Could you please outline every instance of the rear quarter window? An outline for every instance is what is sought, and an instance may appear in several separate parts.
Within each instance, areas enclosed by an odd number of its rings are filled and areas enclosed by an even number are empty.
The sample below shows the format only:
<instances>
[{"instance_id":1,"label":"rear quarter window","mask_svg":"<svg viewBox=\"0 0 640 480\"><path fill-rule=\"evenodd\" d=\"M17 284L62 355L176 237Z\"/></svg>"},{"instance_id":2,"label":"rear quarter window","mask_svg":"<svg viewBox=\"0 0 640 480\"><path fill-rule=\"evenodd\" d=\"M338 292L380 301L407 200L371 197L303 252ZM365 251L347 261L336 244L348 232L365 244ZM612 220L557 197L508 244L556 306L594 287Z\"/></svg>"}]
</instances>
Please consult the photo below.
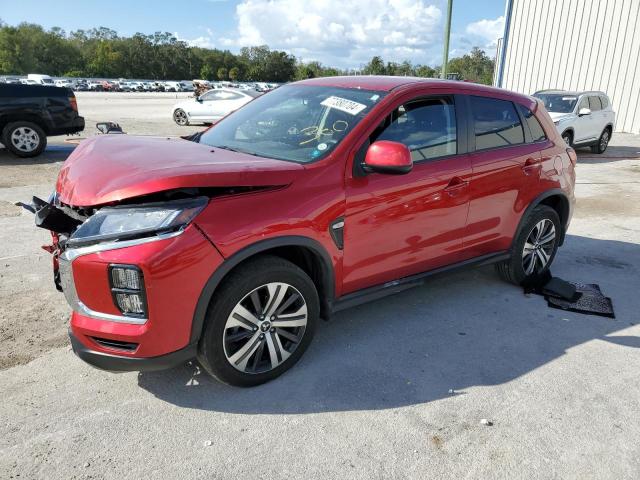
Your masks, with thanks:
<instances>
[{"instance_id":1,"label":"rear quarter window","mask_svg":"<svg viewBox=\"0 0 640 480\"><path fill-rule=\"evenodd\" d=\"M604 96L599 96L602 106L603 109L608 107L609 106L609 102L608 98Z\"/></svg>"},{"instance_id":2,"label":"rear quarter window","mask_svg":"<svg viewBox=\"0 0 640 480\"><path fill-rule=\"evenodd\" d=\"M522 105L518 105L521 113L528 127L531 134L532 140L534 142L545 141L547 137L542 126L532 111Z\"/></svg>"},{"instance_id":3,"label":"rear quarter window","mask_svg":"<svg viewBox=\"0 0 640 480\"><path fill-rule=\"evenodd\" d=\"M474 122L474 132L475 136L476 150L483 150L507 146L520 144L524 143L524 130L514 105L511 101L502 100L488 97L470 96L471 109Z\"/></svg>"}]
</instances>

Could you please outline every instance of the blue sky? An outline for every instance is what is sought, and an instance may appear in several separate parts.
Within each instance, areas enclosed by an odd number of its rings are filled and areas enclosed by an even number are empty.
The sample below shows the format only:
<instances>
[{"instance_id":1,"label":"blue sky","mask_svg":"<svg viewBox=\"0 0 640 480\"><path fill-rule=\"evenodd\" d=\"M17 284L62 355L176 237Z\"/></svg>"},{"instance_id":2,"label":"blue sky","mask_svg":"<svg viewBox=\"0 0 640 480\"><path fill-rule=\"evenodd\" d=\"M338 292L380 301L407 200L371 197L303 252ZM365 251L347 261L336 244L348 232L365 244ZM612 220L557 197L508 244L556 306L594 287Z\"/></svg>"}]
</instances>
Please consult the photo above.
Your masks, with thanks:
<instances>
[{"instance_id":1,"label":"blue sky","mask_svg":"<svg viewBox=\"0 0 640 480\"><path fill-rule=\"evenodd\" d=\"M46 27L58 26L68 31L103 26L112 28L122 35L168 31L193 45L222 48L236 51L243 46L265 43L274 48L286 50L305 60L318 60L325 64L348 68L357 68L375 54L381 54L386 60L401 61L406 59L419 63L438 64L442 50L442 36L446 5L445 0L316 0L312 2L301 0L195 0L171 1L111 0L107 2L71 0L0 0L0 19L12 25L25 21L41 24ZM451 55L464 53L474 46L484 47L491 56L495 53L495 42L501 35L505 0L453 0Z\"/></svg>"}]
</instances>

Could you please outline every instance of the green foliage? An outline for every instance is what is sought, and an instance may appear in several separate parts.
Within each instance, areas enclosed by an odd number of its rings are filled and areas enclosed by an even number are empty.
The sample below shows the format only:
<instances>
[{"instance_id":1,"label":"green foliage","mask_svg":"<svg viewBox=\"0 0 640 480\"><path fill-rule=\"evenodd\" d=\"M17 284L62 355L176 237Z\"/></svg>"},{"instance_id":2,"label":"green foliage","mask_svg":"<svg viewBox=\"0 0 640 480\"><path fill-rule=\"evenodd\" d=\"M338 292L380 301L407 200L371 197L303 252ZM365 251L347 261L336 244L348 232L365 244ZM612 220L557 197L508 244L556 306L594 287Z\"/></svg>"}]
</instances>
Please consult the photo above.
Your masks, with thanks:
<instances>
[{"instance_id":1,"label":"green foliage","mask_svg":"<svg viewBox=\"0 0 640 480\"><path fill-rule=\"evenodd\" d=\"M200 78L202 79L209 80L213 80L214 71L210 64L206 63L205 63L200 70Z\"/></svg>"},{"instance_id":2,"label":"green foliage","mask_svg":"<svg viewBox=\"0 0 640 480\"><path fill-rule=\"evenodd\" d=\"M447 71L450 73L459 73L462 79L468 80L484 84L491 85L492 83L494 68L494 60L488 57L483 50L474 47L470 53L458 58L451 59L448 64Z\"/></svg>"},{"instance_id":3,"label":"green foliage","mask_svg":"<svg viewBox=\"0 0 640 480\"><path fill-rule=\"evenodd\" d=\"M217 71L217 76L218 80L227 80L228 78L228 71L226 67L219 67Z\"/></svg>"}]
</instances>

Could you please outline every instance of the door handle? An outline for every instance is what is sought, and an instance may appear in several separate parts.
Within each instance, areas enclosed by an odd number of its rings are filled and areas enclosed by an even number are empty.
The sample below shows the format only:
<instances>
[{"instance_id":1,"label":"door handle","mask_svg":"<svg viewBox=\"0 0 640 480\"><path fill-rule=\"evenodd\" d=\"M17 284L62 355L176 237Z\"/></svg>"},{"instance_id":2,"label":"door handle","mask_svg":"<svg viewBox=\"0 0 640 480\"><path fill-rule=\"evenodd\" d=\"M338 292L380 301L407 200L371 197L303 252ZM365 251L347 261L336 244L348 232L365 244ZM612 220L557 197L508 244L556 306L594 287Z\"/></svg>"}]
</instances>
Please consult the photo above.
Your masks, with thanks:
<instances>
[{"instance_id":1,"label":"door handle","mask_svg":"<svg viewBox=\"0 0 640 480\"><path fill-rule=\"evenodd\" d=\"M525 162L524 166L522 168L523 172L527 175L529 175L534 172L533 171L538 169L541 165L541 161L540 159L528 158Z\"/></svg>"},{"instance_id":2,"label":"door handle","mask_svg":"<svg viewBox=\"0 0 640 480\"><path fill-rule=\"evenodd\" d=\"M464 180L459 177L453 177L448 184L444 189L445 192L451 196L455 196L463 189L469 187L469 181Z\"/></svg>"}]
</instances>

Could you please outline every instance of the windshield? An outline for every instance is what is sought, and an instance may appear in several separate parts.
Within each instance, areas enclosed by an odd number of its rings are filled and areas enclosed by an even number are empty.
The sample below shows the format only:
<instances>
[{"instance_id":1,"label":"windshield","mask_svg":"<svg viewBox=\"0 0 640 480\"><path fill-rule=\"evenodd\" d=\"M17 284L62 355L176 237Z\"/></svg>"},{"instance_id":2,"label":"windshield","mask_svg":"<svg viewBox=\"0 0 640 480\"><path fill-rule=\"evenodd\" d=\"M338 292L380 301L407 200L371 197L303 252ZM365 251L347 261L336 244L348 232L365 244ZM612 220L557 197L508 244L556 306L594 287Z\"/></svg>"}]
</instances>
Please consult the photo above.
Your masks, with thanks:
<instances>
[{"instance_id":1,"label":"windshield","mask_svg":"<svg viewBox=\"0 0 640 480\"><path fill-rule=\"evenodd\" d=\"M210 146L238 151L255 155L304 163L312 162L328 155L339 143L367 114L376 103L384 96L384 92L329 87L290 85L281 87L256 99L220 122L201 136L200 142Z\"/></svg>"},{"instance_id":2,"label":"windshield","mask_svg":"<svg viewBox=\"0 0 640 480\"><path fill-rule=\"evenodd\" d=\"M541 99L544 105L548 112L564 113L571 113L575 106L578 97L574 95L560 94L536 94L535 97Z\"/></svg>"}]
</instances>

